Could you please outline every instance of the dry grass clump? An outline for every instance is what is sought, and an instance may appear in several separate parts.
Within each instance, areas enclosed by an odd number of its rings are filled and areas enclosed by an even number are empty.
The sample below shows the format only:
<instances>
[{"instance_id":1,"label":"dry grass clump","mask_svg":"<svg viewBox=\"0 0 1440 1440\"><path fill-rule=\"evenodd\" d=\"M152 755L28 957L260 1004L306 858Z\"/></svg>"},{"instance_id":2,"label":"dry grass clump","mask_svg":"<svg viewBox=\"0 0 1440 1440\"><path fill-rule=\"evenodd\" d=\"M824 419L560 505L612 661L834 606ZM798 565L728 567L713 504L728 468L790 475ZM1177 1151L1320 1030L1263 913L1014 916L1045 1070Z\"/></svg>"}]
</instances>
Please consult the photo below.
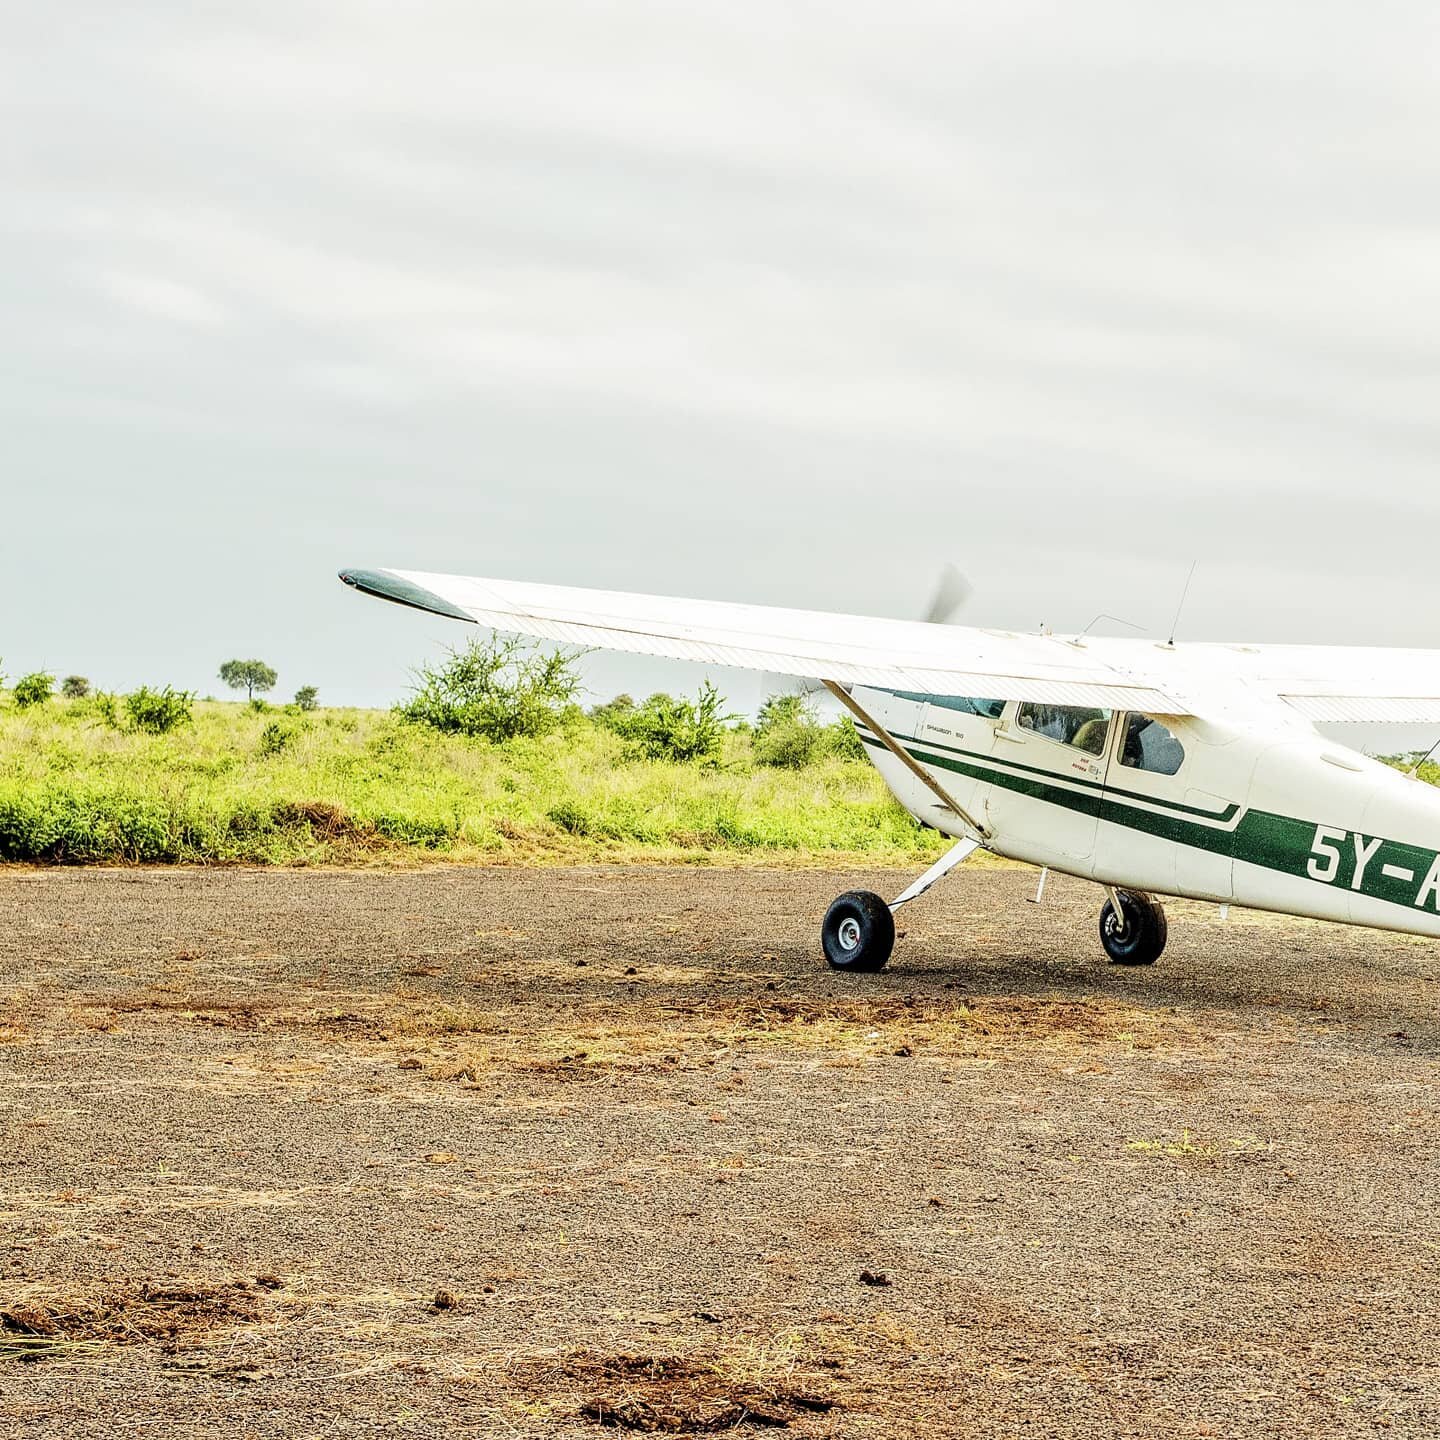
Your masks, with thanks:
<instances>
[{"instance_id":1,"label":"dry grass clump","mask_svg":"<svg viewBox=\"0 0 1440 1440\"><path fill-rule=\"evenodd\" d=\"M110 1021L122 1015L157 1013L198 1024L245 1030L283 1030L317 1032L339 1036L373 1036L380 1039L480 1034L505 1029L492 1013L466 1005L416 1001L405 995L356 996L360 1008L347 1009L287 1003L272 995L207 993L177 986L160 985L107 997L99 1006L87 1007L87 1013L98 1009Z\"/></svg>"},{"instance_id":2,"label":"dry grass clump","mask_svg":"<svg viewBox=\"0 0 1440 1440\"><path fill-rule=\"evenodd\" d=\"M1144 1048L1189 1033L1189 1025L1178 1017L1103 998L1080 1000L1016 995L955 999L909 996L856 997L852 999L764 996L704 1007L714 1031L739 1048L824 1049L839 1053L968 1056L1020 1045L1056 1048L1114 1044Z\"/></svg>"},{"instance_id":3,"label":"dry grass clump","mask_svg":"<svg viewBox=\"0 0 1440 1440\"><path fill-rule=\"evenodd\" d=\"M464 1004L417 1004L403 1002L386 1010L379 1020L388 1035L424 1037L471 1034L486 1034L504 1030L504 1026L492 1012L480 1010Z\"/></svg>"},{"instance_id":4,"label":"dry grass clump","mask_svg":"<svg viewBox=\"0 0 1440 1440\"><path fill-rule=\"evenodd\" d=\"M239 996L196 994L160 987L155 987L128 994L118 994L107 999L103 1007L109 1017L150 1012L166 1013L199 1024L247 1030L259 1029L266 1013L274 1009L274 1003L251 995Z\"/></svg>"},{"instance_id":5,"label":"dry grass clump","mask_svg":"<svg viewBox=\"0 0 1440 1440\"><path fill-rule=\"evenodd\" d=\"M1128 1153L1166 1159L1195 1166L1211 1166L1227 1162L1249 1162L1271 1158L1274 1146L1253 1133L1216 1140L1199 1137L1186 1127L1178 1136L1155 1139L1132 1138L1126 1142L1125 1149Z\"/></svg>"},{"instance_id":6,"label":"dry grass clump","mask_svg":"<svg viewBox=\"0 0 1440 1440\"><path fill-rule=\"evenodd\" d=\"M825 998L769 996L648 1008L642 1000L617 1018L585 1024L568 1015L562 1023L509 1025L493 1016L483 1045L468 1044L451 1051L433 1045L423 1061L409 1056L405 1068L425 1069L432 1079L475 1083L492 1071L521 1072L560 1081L584 1079L602 1072L645 1073L714 1065L718 1057L826 1055L838 1064L902 1057L952 1059L1029 1052L1056 1054L1098 1049L1148 1050L1195 1037L1194 1025L1177 1016L1112 1001L1006 996L949 1001L911 997ZM390 1027L394 1033L427 1034L425 1030ZM444 1037L446 1030L430 1030L430 1039Z\"/></svg>"},{"instance_id":7,"label":"dry grass clump","mask_svg":"<svg viewBox=\"0 0 1440 1440\"><path fill-rule=\"evenodd\" d=\"M315 1005L311 996L197 991L193 983L153 985L74 1009L70 1016L93 1029L112 1030L122 1017L150 1015L191 1025L251 1032L320 1036L370 1049L394 1046L402 1069L425 1070L434 1079L476 1082L487 1072L528 1073L561 1081L589 1078L603 1071L638 1073L712 1065L722 1056L767 1056L777 1060L822 1054L837 1064L858 1064L895 1057L930 1059L1002 1058L1022 1052L1054 1055L1097 1050L1149 1050L1198 1040L1195 1018L1106 997L913 995L780 994L765 990L700 1000L669 986L651 988L638 983L616 990L606 986L559 1009L518 999L482 1009L459 999L444 1001L410 991L333 995L328 1005ZM7 1030L0 1011L0 1043L24 1038L24 1026Z\"/></svg>"}]
</instances>

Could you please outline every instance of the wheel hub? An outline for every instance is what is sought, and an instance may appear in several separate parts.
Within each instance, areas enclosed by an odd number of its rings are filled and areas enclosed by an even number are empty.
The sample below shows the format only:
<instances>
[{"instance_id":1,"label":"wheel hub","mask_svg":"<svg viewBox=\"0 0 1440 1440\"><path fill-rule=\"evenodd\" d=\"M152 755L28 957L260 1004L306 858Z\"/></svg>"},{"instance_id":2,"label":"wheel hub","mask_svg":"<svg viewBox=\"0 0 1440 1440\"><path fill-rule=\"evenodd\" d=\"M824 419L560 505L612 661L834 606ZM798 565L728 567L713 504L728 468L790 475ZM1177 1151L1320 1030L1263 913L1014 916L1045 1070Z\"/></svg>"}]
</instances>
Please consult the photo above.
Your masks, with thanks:
<instances>
[{"instance_id":1,"label":"wheel hub","mask_svg":"<svg viewBox=\"0 0 1440 1440\"><path fill-rule=\"evenodd\" d=\"M859 946L861 939L861 933L859 923L852 917L846 917L840 924L838 928L837 937L841 946L848 951L854 950Z\"/></svg>"}]
</instances>

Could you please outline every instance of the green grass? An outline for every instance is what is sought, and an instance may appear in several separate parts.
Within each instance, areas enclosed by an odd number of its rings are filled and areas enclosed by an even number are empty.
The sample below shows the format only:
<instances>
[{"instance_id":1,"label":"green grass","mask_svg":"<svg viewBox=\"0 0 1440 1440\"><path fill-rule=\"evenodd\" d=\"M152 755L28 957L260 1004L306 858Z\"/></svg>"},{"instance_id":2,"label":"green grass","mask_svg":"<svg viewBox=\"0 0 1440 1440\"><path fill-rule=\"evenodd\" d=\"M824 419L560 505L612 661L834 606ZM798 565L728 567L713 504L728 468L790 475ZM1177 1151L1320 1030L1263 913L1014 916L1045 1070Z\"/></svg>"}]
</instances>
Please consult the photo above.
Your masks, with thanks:
<instances>
[{"instance_id":1,"label":"green grass","mask_svg":"<svg viewBox=\"0 0 1440 1440\"><path fill-rule=\"evenodd\" d=\"M637 859L737 863L751 858L797 862L851 855L881 862L927 861L947 843L906 816L868 763L829 759L797 772L755 766L747 734L727 735L724 763L717 769L632 759L615 734L583 720L541 740L515 740L502 745L438 734L378 711L326 709L300 715L217 702L197 703L194 725L163 736L118 732L100 722L92 702L60 700L24 709L0 695L0 861L316 864L403 863L431 859L496 862Z\"/></svg>"}]
</instances>

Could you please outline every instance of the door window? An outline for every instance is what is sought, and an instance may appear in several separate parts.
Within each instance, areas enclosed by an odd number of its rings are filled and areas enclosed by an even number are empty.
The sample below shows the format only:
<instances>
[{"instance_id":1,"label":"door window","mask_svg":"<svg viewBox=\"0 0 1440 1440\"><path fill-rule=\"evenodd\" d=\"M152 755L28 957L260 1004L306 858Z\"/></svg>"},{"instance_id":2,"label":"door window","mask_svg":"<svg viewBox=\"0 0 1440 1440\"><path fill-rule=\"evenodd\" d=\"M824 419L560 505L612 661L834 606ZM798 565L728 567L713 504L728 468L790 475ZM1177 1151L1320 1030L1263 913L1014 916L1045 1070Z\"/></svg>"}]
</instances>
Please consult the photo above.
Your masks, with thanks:
<instances>
[{"instance_id":1,"label":"door window","mask_svg":"<svg viewBox=\"0 0 1440 1440\"><path fill-rule=\"evenodd\" d=\"M1140 714L1133 714L1128 717L1125 735L1121 748L1120 761L1122 766L1147 772L1169 776L1177 773L1186 758L1184 748L1167 727L1151 717Z\"/></svg>"},{"instance_id":2,"label":"door window","mask_svg":"<svg viewBox=\"0 0 1440 1440\"><path fill-rule=\"evenodd\" d=\"M1019 707L1017 723L1021 728L1096 756L1103 755L1112 715L1111 710L1086 707L1072 707L1026 702Z\"/></svg>"}]
</instances>

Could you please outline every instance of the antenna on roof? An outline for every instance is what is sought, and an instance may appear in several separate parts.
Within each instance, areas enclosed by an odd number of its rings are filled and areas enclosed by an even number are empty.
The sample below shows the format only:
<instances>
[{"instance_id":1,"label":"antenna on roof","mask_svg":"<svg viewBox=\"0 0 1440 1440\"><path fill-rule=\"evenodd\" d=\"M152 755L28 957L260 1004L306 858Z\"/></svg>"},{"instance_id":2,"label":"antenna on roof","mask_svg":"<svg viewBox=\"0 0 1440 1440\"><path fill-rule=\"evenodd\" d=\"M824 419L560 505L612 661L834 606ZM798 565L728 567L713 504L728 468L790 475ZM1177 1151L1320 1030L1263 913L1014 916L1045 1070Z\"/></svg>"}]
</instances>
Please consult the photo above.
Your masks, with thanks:
<instances>
[{"instance_id":1,"label":"antenna on roof","mask_svg":"<svg viewBox=\"0 0 1440 1440\"><path fill-rule=\"evenodd\" d=\"M1105 612L1096 615L1080 634L1080 638L1087 637L1096 624L1103 620L1108 620L1127 627L1142 634L1147 627Z\"/></svg>"},{"instance_id":2,"label":"antenna on roof","mask_svg":"<svg viewBox=\"0 0 1440 1440\"><path fill-rule=\"evenodd\" d=\"M1173 648L1175 643L1175 637L1193 579L1198 563L1198 557L1192 564L1184 586L1170 631L1170 637L1167 643L1168 647Z\"/></svg>"},{"instance_id":3,"label":"antenna on roof","mask_svg":"<svg viewBox=\"0 0 1440 1440\"><path fill-rule=\"evenodd\" d=\"M1077 648L1085 649L1085 641L1094 627L1103 620L1108 620L1118 624L1126 626L1138 632L1143 632L1145 627L1106 612L1101 612L1079 634L1065 643Z\"/></svg>"}]
</instances>

